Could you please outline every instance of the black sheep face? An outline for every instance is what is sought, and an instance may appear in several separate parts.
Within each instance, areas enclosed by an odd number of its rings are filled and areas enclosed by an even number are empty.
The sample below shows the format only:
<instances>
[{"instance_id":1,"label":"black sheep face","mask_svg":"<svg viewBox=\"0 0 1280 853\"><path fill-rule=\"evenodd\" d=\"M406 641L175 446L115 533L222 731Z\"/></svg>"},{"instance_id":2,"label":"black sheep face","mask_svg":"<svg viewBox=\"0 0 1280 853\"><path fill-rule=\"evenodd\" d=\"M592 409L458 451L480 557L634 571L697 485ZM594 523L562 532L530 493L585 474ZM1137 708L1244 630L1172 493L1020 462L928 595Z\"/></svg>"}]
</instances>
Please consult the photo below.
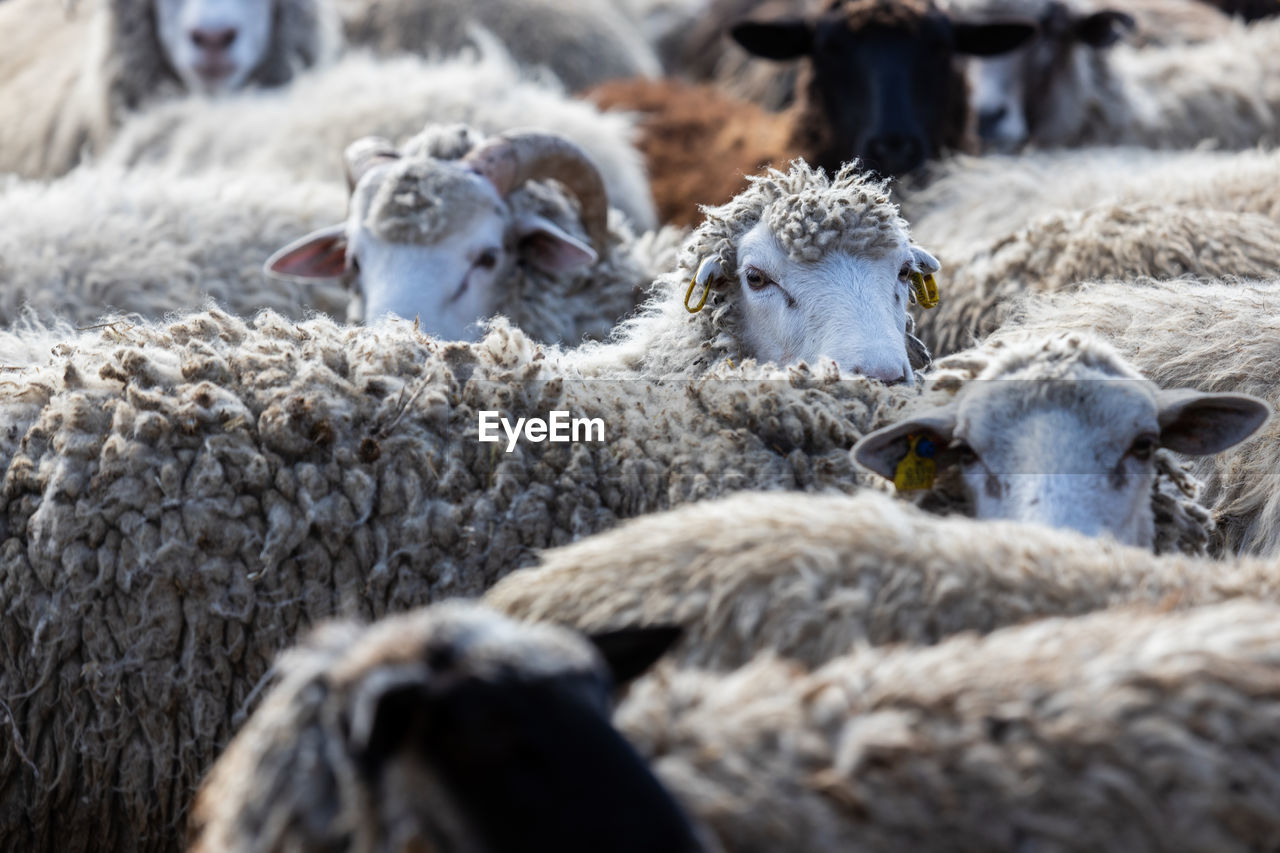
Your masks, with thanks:
<instances>
[{"instance_id":1,"label":"black sheep face","mask_svg":"<svg viewBox=\"0 0 1280 853\"><path fill-rule=\"evenodd\" d=\"M910 2L895 3L884 0L857 0L836 3L817 15L768 20L747 20L731 28L732 37L751 54L774 60L809 59L810 71L807 91L801 93L800 132L812 141L808 155L828 172L855 158L885 176L905 175L945 151L965 148L969 121L965 82L955 59L959 55L993 56L1015 49L1035 33L1035 24L1024 21L954 22L936 8Z\"/></svg>"}]
</instances>

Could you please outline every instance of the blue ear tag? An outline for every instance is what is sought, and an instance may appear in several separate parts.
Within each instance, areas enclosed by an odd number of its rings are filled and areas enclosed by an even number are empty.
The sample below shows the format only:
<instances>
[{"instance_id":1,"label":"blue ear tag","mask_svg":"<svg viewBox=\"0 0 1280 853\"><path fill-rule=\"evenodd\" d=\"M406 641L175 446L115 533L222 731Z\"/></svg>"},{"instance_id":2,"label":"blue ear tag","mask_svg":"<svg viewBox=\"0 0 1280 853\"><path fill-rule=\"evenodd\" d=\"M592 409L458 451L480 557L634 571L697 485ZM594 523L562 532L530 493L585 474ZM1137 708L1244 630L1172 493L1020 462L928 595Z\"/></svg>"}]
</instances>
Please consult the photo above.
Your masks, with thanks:
<instances>
[{"instance_id":1,"label":"blue ear tag","mask_svg":"<svg viewBox=\"0 0 1280 853\"><path fill-rule=\"evenodd\" d=\"M936 475L936 446L933 441L923 436L908 434L909 450L907 454L899 463L895 471L894 482L896 489L900 491L922 490L932 488Z\"/></svg>"}]
</instances>

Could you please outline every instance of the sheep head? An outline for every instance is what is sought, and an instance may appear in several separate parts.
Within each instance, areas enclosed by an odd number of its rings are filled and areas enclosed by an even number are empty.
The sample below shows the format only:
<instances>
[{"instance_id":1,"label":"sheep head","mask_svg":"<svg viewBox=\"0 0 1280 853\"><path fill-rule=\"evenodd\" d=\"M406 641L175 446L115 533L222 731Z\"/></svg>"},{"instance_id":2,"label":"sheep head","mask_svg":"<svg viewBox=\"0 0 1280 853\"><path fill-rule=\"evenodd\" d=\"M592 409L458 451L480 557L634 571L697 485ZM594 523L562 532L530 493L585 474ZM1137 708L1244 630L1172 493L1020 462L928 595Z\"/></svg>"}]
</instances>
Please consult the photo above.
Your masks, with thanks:
<instances>
[{"instance_id":1,"label":"sheep head","mask_svg":"<svg viewBox=\"0 0 1280 853\"><path fill-rule=\"evenodd\" d=\"M448 603L387 619L367 628L338 623L317 631L305 645L282 656L279 683L211 771L193 806L192 851L375 850L667 850L691 853L699 848L690 822L635 751L610 724L611 688L642 671L669 647L679 632L669 628L630 629L589 640L557 626L519 624L473 604Z\"/></svg>"},{"instance_id":2,"label":"sheep head","mask_svg":"<svg viewBox=\"0 0 1280 853\"><path fill-rule=\"evenodd\" d=\"M727 205L706 209L706 219L687 242L681 267L698 271L694 281L711 290L710 313L726 309L734 312L744 355L781 364L830 358L845 372L861 374L889 382L912 381L914 368L926 366L927 352L910 333L913 326L908 309L912 299L912 276L936 273L940 264L929 252L911 242L909 231L884 184L859 171L855 162L832 177L797 160L786 174L775 169L751 178L751 186Z\"/></svg>"},{"instance_id":3,"label":"sheep head","mask_svg":"<svg viewBox=\"0 0 1280 853\"><path fill-rule=\"evenodd\" d=\"M1102 342L1075 334L1061 334L1048 339L1032 336L943 360L941 370L956 367L972 375L947 403L865 436L853 449L857 462L902 486L902 464L929 465L939 479L938 489L952 488L976 518L1033 522L1111 538L1125 544L1151 548L1156 533L1152 499L1161 454L1170 451L1191 455L1214 455L1246 439L1267 421L1269 409L1263 401L1247 395L1158 389Z\"/></svg>"},{"instance_id":4,"label":"sheep head","mask_svg":"<svg viewBox=\"0 0 1280 853\"><path fill-rule=\"evenodd\" d=\"M244 86L271 49L276 3L263 0L154 0L154 17L158 38L166 58L181 81L190 91L210 94L233 91Z\"/></svg>"},{"instance_id":5,"label":"sheep head","mask_svg":"<svg viewBox=\"0 0 1280 853\"><path fill-rule=\"evenodd\" d=\"M808 59L808 86L802 94L806 106L797 125L797 145L816 163L831 172L855 157L884 175L902 176L947 149L964 149L968 143L968 106L962 69L954 64L956 54L993 55L1012 50L1032 36L1034 24L1021 18L973 24L953 21L930 0L829 0L816 14L780 18L743 20L730 29L732 37L751 54L774 60Z\"/></svg>"},{"instance_id":6,"label":"sheep head","mask_svg":"<svg viewBox=\"0 0 1280 853\"><path fill-rule=\"evenodd\" d=\"M363 318L367 323L389 315L418 320L427 332L446 339L471 339L478 333L478 322L502 311L518 266L526 265L554 275L573 275L596 263L608 249L607 201L601 175L586 154L574 144L550 133L513 131L483 142L467 131L468 151L454 160L430 155L411 142L403 152L383 139L365 139L351 145L345 153L352 192L347 221L304 237L275 253L265 266L269 275L306 280L346 276L356 284L363 299ZM553 206L565 201L560 194L529 183L555 179L577 200L585 240L563 228L530 198ZM513 193L525 189L518 205Z\"/></svg>"},{"instance_id":7,"label":"sheep head","mask_svg":"<svg viewBox=\"0 0 1280 853\"><path fill-rule=\"evenodd\" d=\"M1058 134L1057 130L1041 127L1064 118L1075 123L1083 110L1069 89L1074 76L1096 53L1120 42L1136 26L1132 15L1113 9L1077 10L1058 0L978 0L973 11L977 14L993 14L992 8L1002 11L1014 6L1035 17L1038 24L1036 36L1015 50L999 56L975 57L967 69L981 142L993 150L1011 151L1021 146L1038 131Z\"/></svg>"}]
</instances>

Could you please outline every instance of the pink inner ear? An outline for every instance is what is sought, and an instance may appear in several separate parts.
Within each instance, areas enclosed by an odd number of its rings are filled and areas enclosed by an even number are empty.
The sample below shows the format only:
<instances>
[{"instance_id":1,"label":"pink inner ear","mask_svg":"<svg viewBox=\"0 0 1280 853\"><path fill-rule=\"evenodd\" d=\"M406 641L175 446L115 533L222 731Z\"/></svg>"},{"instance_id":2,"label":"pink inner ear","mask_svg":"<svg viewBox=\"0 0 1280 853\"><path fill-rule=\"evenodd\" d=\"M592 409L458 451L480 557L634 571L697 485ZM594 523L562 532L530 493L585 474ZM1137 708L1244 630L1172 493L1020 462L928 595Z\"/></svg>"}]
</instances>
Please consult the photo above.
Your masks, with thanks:
<instances>
[{"instance_id":1,"label":"pink inner ear","mask_svg":"<svg viewBox=\"0 0 1280 853\"><path fill-rule=\"evenodd\" d=\"M270 258L266 266L270 272L281 275L307 279L330 279L342 277L347 269L345 232L327 229L308 236L282 249Z\"/></svg>"},{"instance_id":2,"label":"pink inner ear","mask_svg":"<svg viewBox=\"0 0 1280 853\"><path fill-rule=\"evenodd\" d=\"M568 237L543 230L529 233L520 242L520 252L530 264L549 272L570 272L586 268L597 260L597 255L591 248Z\"/></svg>"}]
</instances>

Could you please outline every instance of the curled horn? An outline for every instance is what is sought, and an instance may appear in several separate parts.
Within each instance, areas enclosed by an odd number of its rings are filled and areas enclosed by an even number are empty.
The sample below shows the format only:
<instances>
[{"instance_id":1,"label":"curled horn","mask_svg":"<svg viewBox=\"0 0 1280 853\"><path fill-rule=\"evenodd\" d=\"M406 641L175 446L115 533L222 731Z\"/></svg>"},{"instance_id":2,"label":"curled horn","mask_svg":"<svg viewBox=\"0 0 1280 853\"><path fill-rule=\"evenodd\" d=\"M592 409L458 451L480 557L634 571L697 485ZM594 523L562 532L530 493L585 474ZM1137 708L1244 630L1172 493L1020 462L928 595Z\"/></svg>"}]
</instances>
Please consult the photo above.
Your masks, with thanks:
<instances>
[{"instance_id":1,"label":"curled horn","mask_svg":"<svg viewBox=\"0 0 1280 853\"><path fill-rule=\"evenodd\" d=\"M536 131L509 131L485 141L466 156L463 162L488 179L503 197L529 180L553 179L559 182L578 198L582 223L597 253L603 258L607 253L607 236L608 200L602 176L588 154L576 144L558 135Z\"/></svg>"},{"instance_id":2,"label":"curled horn","mask_svg":"<svg viewBox=\"0 0 1280 853\"><path fill-rule=\"evenodd\" d=\"M383 163L395 161L401 157L400 153L390 141L380 137L366 137L350 144L345 150L344 158L349 190L353 190L365 173L372 168Z\"/></svg>"}]
</instances>

